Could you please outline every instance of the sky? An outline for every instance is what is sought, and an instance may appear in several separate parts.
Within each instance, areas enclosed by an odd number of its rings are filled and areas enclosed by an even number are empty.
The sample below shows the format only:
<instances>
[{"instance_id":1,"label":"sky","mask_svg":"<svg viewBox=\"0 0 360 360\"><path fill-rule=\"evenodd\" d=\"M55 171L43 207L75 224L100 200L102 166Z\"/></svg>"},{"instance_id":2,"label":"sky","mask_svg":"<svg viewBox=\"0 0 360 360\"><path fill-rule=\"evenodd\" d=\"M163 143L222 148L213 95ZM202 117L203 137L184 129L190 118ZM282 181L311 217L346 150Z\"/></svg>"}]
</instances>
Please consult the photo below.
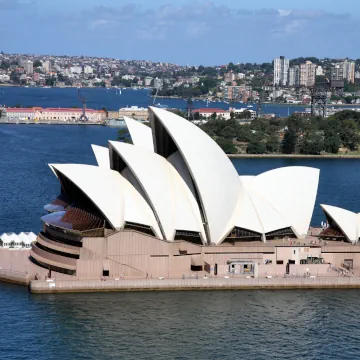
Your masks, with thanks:
<instances>
[{"instance_id":1,"label":"sky","mask_svg":"<svg viewBox=\"0 0 360 360\"><path fill-rule=\"evenodd\" d=\"M360 36L360 0L214 0L210 1L206 0L0 0L0 50L9 53L49 54L60 55L79 55L168 62L185 65L219 65L231 62L271 62L273 58L283 55L290 58L311 56L337 58L360 58L358 47Z\"/></svg>"}]
</instances>

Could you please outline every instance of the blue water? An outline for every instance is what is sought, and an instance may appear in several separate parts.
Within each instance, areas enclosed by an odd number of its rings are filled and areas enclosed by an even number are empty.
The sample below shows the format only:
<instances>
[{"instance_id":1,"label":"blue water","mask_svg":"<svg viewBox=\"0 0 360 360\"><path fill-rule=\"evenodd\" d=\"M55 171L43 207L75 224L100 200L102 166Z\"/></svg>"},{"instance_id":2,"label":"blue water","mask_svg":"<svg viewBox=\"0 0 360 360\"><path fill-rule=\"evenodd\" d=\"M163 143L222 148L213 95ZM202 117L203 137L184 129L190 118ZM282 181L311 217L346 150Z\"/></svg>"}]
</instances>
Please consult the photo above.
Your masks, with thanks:
<instances>
[{"instance_id":1,"label":"blue water","mask_svg":"<svg viewBox=\"0 0 360 360\"><path fill-rule=\"evenodd\" d=\"M170 359L187 360L232 360L236 359L273 360L354 360L359 358L360 331L357 318L360 310L359 290L283 291L175 292L32 295L19 287L0 284L0 317L1 321L0 356L1 360L110 360L127 359L166 360Z\"/></svg>"},{"instance_id":2,"label":"blue water","mask_svg":"<svg viewBox=\"0 0 360 360\"><path fill-rule=\"evenodd\" d=\"M82 107L78 99L76 88L52 88L48 89L40 88L8 87L0 87L0 104L4 104L9 107L20 104L24 107L40 106L41 107L70 107L75 106ZM149 96L150 90L135 90L131 89L121 90L123 94L119 95L115 89L95 88L84 88L80 90L82 94L87 100L87 105L89 108L98 109L105 107L109 110L115 111L122 107L132 106L147 107L153 105L154 99ZM295 111L304 111L305 107L291 106L291 107L269 104L263 104L263 113L274 113L279 116L287 116ZM185 110L187 106L187 101L180 99L162 99L158 98L155 102L155 104L167 105L171 108L176 108ZM237 108L247 107L247 105L239 103L234 103L230 104L223 102L211 102L208 106L211 108L216 108L229 109L229 106ZM207 106L206 102L196 100L193 104L194 108L202 108ZM255 103L251 109L256 110L257 106Z\"/></svg>"},{"instance_id":3,"label":"blue water","mask_svg":"<svg viewBox=\"0 0 360 360\"><path fill-rule=\"evenodd\" d=\"M172 292L36 295L29 294L26 288L0 283L0 360L58 360L177 359L182 360L229 359L279 360L292 359L317 360L353 360L359 358L360 327L357 315L360 310L360 290L286 291ZM106 145L108 139L116 139L116 129L105 127L76 126L16 125L0 125L1 150L0 155L0 231L39 231L43 206L58 194L59 184L46 163L68 162L96 164L89 144ZM257 174L270 169L290 165L307 165L321 168L320 184L314 220L319 223L321 216L318 204L322 202L345 207L355 211L360 210L360 161L336 159L242 159L233 161L240 174Z\"/></svg>"}]
</instances>

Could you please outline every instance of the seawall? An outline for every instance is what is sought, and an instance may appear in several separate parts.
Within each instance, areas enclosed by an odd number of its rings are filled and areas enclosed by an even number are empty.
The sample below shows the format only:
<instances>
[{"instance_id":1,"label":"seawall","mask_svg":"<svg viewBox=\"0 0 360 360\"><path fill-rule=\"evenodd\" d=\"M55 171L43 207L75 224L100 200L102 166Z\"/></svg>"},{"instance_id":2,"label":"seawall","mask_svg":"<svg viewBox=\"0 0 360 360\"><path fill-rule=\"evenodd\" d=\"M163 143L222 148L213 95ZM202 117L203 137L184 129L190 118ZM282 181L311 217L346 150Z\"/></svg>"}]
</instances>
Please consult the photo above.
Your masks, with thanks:
<instances>
[{"instance_id":1,"label":"seawall","mask_svg":"<svg viewBox=\"0 0 360 360\"><path fill-rule=\"evenodd\" d=\"M314 155L292 154L228 154L229 159L230 158L288 158L311 159L360 159L360 155L342 154L336 154Z\"/></svg>"},{"instance_id":2,"label":"seawall","mask_svg":"<svg viewBox=\"0 0 360 360\"><path fill-rule=\"evenodd\" d=\"M175 291L198 290L241 290L250 289L257 290L294 289L301 289L360 288L360 277L322 277L314 278L292 277L290 278L253 278L249 279L239 278L234 278L182 279L165 279L161 280L157 279L137 280L107 280L103 281L99 280L63 281L31 281L29 288L32 293L65 293L88 292L141 291Z\"/></svg>"},{"instance_id":3,"label":"seawall","mask_svg":"<svg viewBox=\"0 0 360 360\"><path fill-rule=\"evenodd\" d=\"M8 270L4 270L2 268L0 271L0 281L3 282L13 283L23 285L29 285L31 280L34 278L32 275L20 272Z\"/></svg>"}]
</instances>

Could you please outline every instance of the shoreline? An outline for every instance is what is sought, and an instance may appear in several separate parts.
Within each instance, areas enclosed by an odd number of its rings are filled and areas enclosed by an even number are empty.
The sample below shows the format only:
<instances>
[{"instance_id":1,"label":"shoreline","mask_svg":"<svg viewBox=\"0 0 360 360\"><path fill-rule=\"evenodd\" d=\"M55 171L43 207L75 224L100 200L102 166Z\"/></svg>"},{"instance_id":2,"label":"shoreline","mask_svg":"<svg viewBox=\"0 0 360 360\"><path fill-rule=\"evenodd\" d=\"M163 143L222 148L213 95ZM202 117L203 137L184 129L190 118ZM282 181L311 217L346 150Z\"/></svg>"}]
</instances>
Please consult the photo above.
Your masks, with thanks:
<instances>
[{"instance_id":1,"label":"shoreline","mask_svg":"<svg viewBox=\"0 0 360 360\"><path fill-rule=\"evenodd\" d=\"M118 278L102 280L98 279L70 280L60 280L56 279L46 280L34 280L34 277L28 274L9 270L0 270L0 282L11 283L24 286L30 292L35 294L58 293L83 293L116 292L185 291L252 290L287 290L310 289L314 290L327 289L360 289L360 276L318 276L314 277L292 276L285 277L283 276L246 278L244 277L230 277L224 276L203 278L173 279L122 279Z\"/></svg>"},{"instance_id":2,"label":"shoreline","mask_svg":"<svg viewBox=\"0 0 360 360\"><path fill-rule=\"evenodd\" d=\"M252 279L240 278L176 279L171 279L123 280L78 280L68 281L64 280L58 281L30 281L29 287L29 291L36 294L51 293L67 293L90 292L128 292L163 291L204 291L227 290L287 290L310 289L351 289L360 288L360 277L315 277L317 278L291 277L286 278L280 277L278 278L250 278Z\"/></svg>"},{"instance_id":3,"label":"shoreline","mask_svg":"<svg viewBox=\"0 0 360 360\"><path fill-rule=\"evenodd\" d=\"M332 154L316 155L294 154L227 154L227 155L230 159L232 158L236 159L237 158L289 158L310 159L360 159L360 155L352 154Z\"/></svg>"}]
</instances>

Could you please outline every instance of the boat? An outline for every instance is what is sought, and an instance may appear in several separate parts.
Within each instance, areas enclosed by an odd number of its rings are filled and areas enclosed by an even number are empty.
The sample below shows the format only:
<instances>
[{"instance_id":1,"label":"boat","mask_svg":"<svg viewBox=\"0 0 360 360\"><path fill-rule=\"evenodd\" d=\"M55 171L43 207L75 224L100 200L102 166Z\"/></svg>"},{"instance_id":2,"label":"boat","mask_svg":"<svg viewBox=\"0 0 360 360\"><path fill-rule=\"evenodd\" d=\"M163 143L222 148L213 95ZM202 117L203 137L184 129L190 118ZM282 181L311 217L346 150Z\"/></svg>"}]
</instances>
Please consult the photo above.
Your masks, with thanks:
<instances>
[{"instance_id":1,"label":"boat","mask_svg":"<svg viewBox=\"0 0 360 360\"><path fill-rule=\"evenodd\" d=\"M163 108L164 109L168 108L168 105L163 105L159 103L158 102L155 106L159 108Z\"/></svg>"}]
</instances>

